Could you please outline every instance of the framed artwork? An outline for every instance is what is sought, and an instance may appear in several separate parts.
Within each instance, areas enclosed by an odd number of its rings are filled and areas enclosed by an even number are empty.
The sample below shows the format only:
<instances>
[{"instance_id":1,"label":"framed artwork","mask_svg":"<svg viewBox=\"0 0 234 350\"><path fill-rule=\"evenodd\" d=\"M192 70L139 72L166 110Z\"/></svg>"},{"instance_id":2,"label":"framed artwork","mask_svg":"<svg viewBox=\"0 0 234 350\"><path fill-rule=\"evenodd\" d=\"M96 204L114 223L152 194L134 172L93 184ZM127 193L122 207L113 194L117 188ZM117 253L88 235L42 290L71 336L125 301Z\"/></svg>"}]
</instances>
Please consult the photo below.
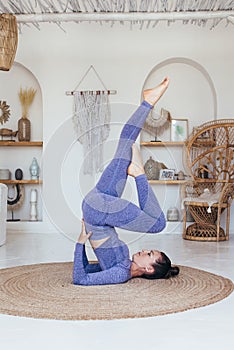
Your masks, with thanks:
<instances>
[{"instance_id":1,"label":"framed artwork","mask_svg":"<svg viewBox=\"0 0 234 350\"><path fill-rule=\"evenodd\" d=\"M186 140L188 136L188 119L172 119L171 122L171 141L176 142L182 142Z\"/></svg>"},{"instance_id":2,"label":"framed artwork","mask_svg":"<svg viewBox=\"0 0 234 350\"><path fill-rule=\"evenodd\" d=\"M174 180L174 178L175 170L171 169L162 169L161 168L160 173L159 179L162 180Z\"/></svg>"}]
</instances>

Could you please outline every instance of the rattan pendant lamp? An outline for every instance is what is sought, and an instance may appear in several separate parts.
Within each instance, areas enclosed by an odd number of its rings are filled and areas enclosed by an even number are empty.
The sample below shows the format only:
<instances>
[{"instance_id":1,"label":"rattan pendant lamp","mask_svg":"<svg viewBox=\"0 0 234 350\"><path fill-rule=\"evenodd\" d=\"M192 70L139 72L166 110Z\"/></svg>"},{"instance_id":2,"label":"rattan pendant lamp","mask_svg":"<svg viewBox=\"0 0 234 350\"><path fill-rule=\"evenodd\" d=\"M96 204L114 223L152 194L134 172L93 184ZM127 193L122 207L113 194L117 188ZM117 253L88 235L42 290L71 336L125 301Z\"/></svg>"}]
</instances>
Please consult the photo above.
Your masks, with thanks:
<instances>
[{"instance_id":1,"label":"rattan pendant lamp","mask_svg":"<svg viewBox=\"0 0 234 350\"><path fill-rule=\"evenodd\" d=\"M14 15L10 14L0 14L0 70L6 71L10 70L13 64L17 48L18 40L18 32L16 18Z\"/></svg>"}]
</instances>

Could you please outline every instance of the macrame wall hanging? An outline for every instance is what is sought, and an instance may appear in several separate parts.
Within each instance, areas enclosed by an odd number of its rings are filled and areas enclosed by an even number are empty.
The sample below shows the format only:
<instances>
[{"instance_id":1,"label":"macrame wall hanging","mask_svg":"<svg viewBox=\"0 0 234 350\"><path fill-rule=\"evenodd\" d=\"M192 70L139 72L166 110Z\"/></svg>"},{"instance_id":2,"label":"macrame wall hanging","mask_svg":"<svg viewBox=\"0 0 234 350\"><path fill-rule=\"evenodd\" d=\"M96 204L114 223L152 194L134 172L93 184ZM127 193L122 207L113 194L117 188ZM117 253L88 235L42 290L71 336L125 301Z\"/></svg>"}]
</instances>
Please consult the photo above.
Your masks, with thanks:
<instances>
[{"instance_id":1,"label":"macrame wall hanging","mask_svg":"<svg viewBox=\"0 0 234 350\"><path fill-rule=\"evenodd\" d=\"M161 108L160 116L155 113L153 109L151 113L150 113L145 122L144 126L144 130L155 137L154 141L156 142L161 140L158 140L158 136L162 134L168 128L169 128L171 121L171 117L170 112L163 108Z\"/></svg>"},{"instance_id":2,"label":"macrame wall hanging","mask_svg":"<svg viewBox=\"0 0 234 350\"><path fill-rule=\"evenodd\" d=\"M84 174L94 174L103 170L103 142L108 138L110 129L110 120L111 114L109 102L109 95L117 92L114 90L108 90L93 66L91 65L73 92L66 92L67 95L74 95L74 111L73 118L74 126L78 141L83 145L84 163L83 170ZM80 85L90 71L92 70L104 88L104 90L91 90L85 91L81 90L77 90Z\"/></svg>"}]
</instances>

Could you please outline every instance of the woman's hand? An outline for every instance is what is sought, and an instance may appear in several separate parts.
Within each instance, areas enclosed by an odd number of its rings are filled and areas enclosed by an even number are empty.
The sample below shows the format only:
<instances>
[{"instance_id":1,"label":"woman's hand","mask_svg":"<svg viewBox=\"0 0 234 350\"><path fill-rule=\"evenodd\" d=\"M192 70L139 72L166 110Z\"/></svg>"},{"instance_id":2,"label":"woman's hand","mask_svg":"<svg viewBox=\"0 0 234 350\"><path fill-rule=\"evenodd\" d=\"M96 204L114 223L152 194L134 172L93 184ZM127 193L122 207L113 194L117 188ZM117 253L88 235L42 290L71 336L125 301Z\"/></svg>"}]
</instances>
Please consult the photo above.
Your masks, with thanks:
<instances>
[{"instance_id":1,"label":"woman's hand","mask_svg":"<svg viewBox=\"0 0 234 350\"><path fill-rule=\"evenodd\" d=\"M89 239L92 234L92 232L86 233L86 230L84 221L82 218L82 230L78 239L78 243L83 244L85 244L88 239Z\"/></svg>"}]
</instances>

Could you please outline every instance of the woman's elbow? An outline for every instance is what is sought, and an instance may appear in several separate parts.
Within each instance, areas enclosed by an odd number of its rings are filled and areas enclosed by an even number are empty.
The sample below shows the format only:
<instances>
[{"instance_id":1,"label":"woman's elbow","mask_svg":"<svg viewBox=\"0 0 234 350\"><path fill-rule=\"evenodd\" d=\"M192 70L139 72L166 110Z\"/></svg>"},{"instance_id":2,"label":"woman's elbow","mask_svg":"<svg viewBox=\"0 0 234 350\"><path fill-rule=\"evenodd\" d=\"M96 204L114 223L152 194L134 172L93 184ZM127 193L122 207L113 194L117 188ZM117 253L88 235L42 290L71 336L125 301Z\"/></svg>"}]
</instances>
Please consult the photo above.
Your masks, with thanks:
<instances>
[{"instance_id":1,"label":"woman's elbow","mask_svg":"<svg viewBox=\"0 0 234 350\"><path fill-rule=\"evenodd\" d=\"M78 282L80 282L78 278L74 277L73 278L73 284L75 285L79 285L80 283Z\"/></svg>"},{"instance_id":2,"label":"woman's elbow","mask_svg":"<svg viewBox=\"0 0 234 350\"><path fill-rule=\"evenodd\" d=\"M83 286L88 284L85 282L86 281L78 278L73 278L73 284L76 285L83 285Z\"/></svg>"},{"instance_id":3,"label":"woman's elbow","mask_svg":"<svg viewBox=\"0 0 234 350\"><path fill-rule=\"evenodd\" d=\"M76 285L82 285L82 280L81 276L77 273L73 272L73 284Z\"/></svg>"}]
</instances>

